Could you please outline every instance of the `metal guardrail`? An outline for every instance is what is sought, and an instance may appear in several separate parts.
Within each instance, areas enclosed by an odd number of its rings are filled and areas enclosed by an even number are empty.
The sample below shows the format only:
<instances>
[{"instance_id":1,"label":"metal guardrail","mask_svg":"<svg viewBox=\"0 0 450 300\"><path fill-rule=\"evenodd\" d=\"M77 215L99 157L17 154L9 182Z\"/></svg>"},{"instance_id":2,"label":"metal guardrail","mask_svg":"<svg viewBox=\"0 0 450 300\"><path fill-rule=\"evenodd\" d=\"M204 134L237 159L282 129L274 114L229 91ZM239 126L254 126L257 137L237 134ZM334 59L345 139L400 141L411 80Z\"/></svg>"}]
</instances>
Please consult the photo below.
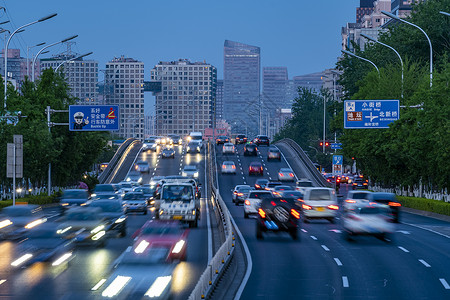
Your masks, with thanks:
<instances>
[{"instance_id":1,"label":"metal guardrail","mask_svg":"<svg viewBox=\"0 0 450 300\"><path fill-rule=\"evenodd\" d=\"M129 155L135 155L133 161L133 163L139 154L142 147L142 143L138 140L135 140L131 142L127 148L123 153L115 168L105 181L105 183L114 183L117 176L126 160L127 160ZM132 164L130 167L131 168Z\"/></svg>"},{"instance_id":2,"label":"metal guardrail","mask_svg":"<svg viewBox=\"0 0 450 300\"><path fill-rule=\"evenodd\" d=\"M100 183L102 184L106 182L106 181L109 177L112 171L116 168L118 160L123 156L123 154L128 147L135 139L133 138L129 138L123 142L116 152L113 157L108 164L108 166L102 173L98 178Z\"/></svg>"}]
</instances>

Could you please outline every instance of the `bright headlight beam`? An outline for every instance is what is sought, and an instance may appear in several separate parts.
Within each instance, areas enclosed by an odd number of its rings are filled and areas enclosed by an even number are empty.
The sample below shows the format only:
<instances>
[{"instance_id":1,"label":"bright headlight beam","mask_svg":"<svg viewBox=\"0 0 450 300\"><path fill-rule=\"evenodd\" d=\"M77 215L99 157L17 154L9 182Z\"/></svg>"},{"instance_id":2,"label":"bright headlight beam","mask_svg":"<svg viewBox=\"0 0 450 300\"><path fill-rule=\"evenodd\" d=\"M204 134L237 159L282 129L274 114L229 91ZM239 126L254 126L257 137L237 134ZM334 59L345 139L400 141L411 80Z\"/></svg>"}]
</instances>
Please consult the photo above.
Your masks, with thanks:
<instances>
[{"instance_id":1,"label":"bright headlight beam","mask_svg":"<svg viewBox=\"0 0 450 300\"><path fill-rule=\"evenodd\" d=\"M14 224L8 219L6 220L4 220L0 222L0 229L8 226Z\"/></svg>"},{"instance_id":2,"label":"bright headlight beam","mask_svg":"<svg viewBox=\"0 0 450 300\"><path fill-rule=\"evenodd\" d=\"M55 232L58 234L62 234L66 232L72 228L72 226L69 226L63 229L59 229Z\"/></svg>"},{"instance_id":3,"label":"bright headlight beam","mask_svg":"<svg viewBox=\"0 0 450 300\"><path fill-rule=\"evenodd\" d=\"M128 283L131 279L131 277L126 276L122 276L118 275L111 283L102 293L102 296L111 298L117 295Z\"/></svg>"},{"instance_id":4,"label":"bright headlight beam","mask_svg":"<svg viewBox=\"0 0 450 300\"><path fill-rule=\"evenodd\" d=\"M6 279L2 279L1 281L0 279L0 285L7 281Z\"/></svg>"},{"instance_id":5,"label":"bright headlight beam","mask_svg":"<svg viewBox=\"0 0 450 300\"><path fill-rule=\"evenodd\" d=\"M136 248L135 248L134 252L140 254L138 253L143 253L148 246L149 244L146 240L142 240Z\"/></svg>"},{"instance_id":6,"label":"bright headlight beam","mask_svg":"<svg viewBox=\"0 0 450 300\"><path fill-rule=\"evenodd\" d=\"M101 279L95 286L90 289L93 291L95 291L99 289L106 281L106 279Z\"/></svg>"},{"instance_id":7,"label":"bright headlight beam","mask_svg":"<svg viewBox=\"0 0 450 300\"><path fill-rule=\"evenodd\" d=\"M97 233L93 236L92 237L91 239L95 241L96 240L98 240L106 234L106 232L105 231L101 231Z\"/></svg>"},{"instance_id":8,"label":"bright headlight beam","mask_svg":"<svg viewBox=\"0 0 450 300\"><path fill-rule=\"evenodd\" d=\"M161 276L163 277L158 277L151 286L144 296L147 296L151 298L154 297L160 297L161 295L164 291L169 283L170 283L172 276Z\"/></svg>"},{"instance_id":9,"label":"bright headlight beam","mask_svg":"<svg viewBox=\"0 0 450 300\"><path fill-rule=\"evenodd\" d=\"M179 240L176 244L172 251L172 253L176 253L177 254L183 249L185 242L184 240Z\"/></svg>"},{"instance_id":10,"label":"bright headlight beam","mask_svg":"<svg viewBox=\"0 0 450 300\"><path fill-rule=\"evenodd\" d=\"M25 226L26 229L30 229L36 226L45 222L46 221L45 217L44 219L39 219L29 223Z\"/></svg>"},{"instance_id":11,"label":"bright headlight beam","mask_svg":"<svg viewBox=\"0 0 450 300\"><path fill-rule=\"evenodd\" d=\"M95 227L92 231L91 229L91 233L95 234L96 233L97 233L103 229L104 229L105 226L103 225L102 225Z\"/></svg>"},{"instance_id":12,"label":"bright headlight beam","mask_svg":"<svg viewBox=\"0 0 450 300\"><path fill-rule=\"evenodd\" d=\"M33 257L33 255L28 253L27 253L11 263L11 267L12 266L16 267L22 264Z\"/></svg>"},{"instance_id":13,"label":"bright headlight beam","mask_svg":"<svg viewBox=\"0 0 450 300\"><path fill-rule=\"evenodd\" d=\"M122 217L118 218L115 222L115 223L119 223L123 222L126 218L125 217Z\"/></svg>"},{"instance_id":14,"label":"bright headlight beam","mask_svg":"<svg viewBox=\"0 0 450 300\"><path fill-rule=\"evenodd\" d=\"M64 262L65 261L72 256L72 253L68 252L70 253L66 253L60 257L52 263L52 266L58 266Z\"/></svg>"}]
</instances>

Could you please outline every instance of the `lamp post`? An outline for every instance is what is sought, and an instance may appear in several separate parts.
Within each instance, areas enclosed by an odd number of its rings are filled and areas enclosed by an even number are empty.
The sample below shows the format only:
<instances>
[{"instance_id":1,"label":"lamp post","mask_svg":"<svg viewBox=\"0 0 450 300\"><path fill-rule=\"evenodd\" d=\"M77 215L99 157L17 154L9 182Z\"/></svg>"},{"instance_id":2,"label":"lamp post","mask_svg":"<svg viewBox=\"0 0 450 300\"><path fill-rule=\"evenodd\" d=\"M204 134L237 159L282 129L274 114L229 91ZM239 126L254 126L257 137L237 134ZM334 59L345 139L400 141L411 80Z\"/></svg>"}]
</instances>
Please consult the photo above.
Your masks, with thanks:
<instances>
[{"instance_id":1,"label":"lamp post","mask_svg":"<svg viewBox=\"0 0 450 300\"><path fill-rule=\"evenodd\" d=\"M377 40L373 38L362 33L361 32L361 36L369 40L387 47L392 50L396 53L400 60L402 72L401 73L401 98L403 98L404 84L404 72L403 61L399 53L392 47Z\"/></svg>"},{"instance_id":2,"label":"lamp post","mask_svg":"<svg viewBox=\"0 0 450 300\"><path fill-rule=\"evenodd\" d=\"M444 12L445 11L440 11L441 14L448 16L450 16L450 13Z\"/></svg>"},{"instance_id":3,"label":"lamp post","mask_svg":"<svg viewBox=\"0 0 450 300\"><path fill-rule=\"evenodd\" d=\"M4 69L5 67L4 74L4 107L6 111L7 90L7 60L8 54L7 56L8 48L11 39L14 35L16 33L24 28L32 25L39 22L42 22L51 18L55 17L57 14L55 13L53 14L52 14L32 22L21 26L16 29L9 37L5 45L4 56Z\"/></svg>"},{"instance_id":4,"label":"lamp post","mask_svg":"<svg viewBox=\"0 0 450 300\"><path fill-rule=\"evenodd\" d=\"M325 153L325 147L326 141L325 143L326 133L326 100L324 96L323 99L323 144L322 142L323 153ZM324 77L329 78L328 76L322 74L321 79Z\"/></svg>"},{"instance_id":5,"label":"lamp post","mask_svg":"<svg viewBox=\"0 0 450 300\"><path fill-rule=\"evenodd\" d=\"M42 52L44 50L52 46L62 43L66 42L73 39L77 37L79 35L75 35L70 37L69 37L60 41L53 43L42 48L36 55L33 60L32 67L32 80L34 83L35 79L35 64L38 57Z\"/></svg>"},{"instance_id":6,"label":"lamp post","mask_svg":"<svg viewBox=\"0 0 450 300\"><path fill-rule=\"evenodd\" d=\"M44 45L46 43L44 42L37 44L33 46L27 47L27 59L26 63L27 67L27 76L30 77L29 70L29 50L35 47Z\"/></svg>"},{"instance_id":7,"label":"lamp post","mask_svg":"<svg viewBox=\"0 0 450 300\"><path fill-rule=\"evenodd\" d=\"M368 62L372 64L376 69L378 73L380 79L380 73L378 68L373 62L369 60L359 56L351 52L344 50L342 50L340 51L346 54L354 57Z\"/></svg>"},{"instance_id":8,"label":"lamp post","mask_svg":"<svg viewBox=\"0 0 450 300\"><path fill-rule=\"evenodd\" d=\"M432 54L433 54L431 41L430 40L428 36L424 30L418 26L412 23L400 18L397 16L391 13L385 11L381 11L381 13L391 18L402 22L417 28L418 29L425 35L429 43L430 49L430 87L432 87L432 83L433 63L433 58Z\"/></svg>"},{"instance_id":9,"label":"lamp post","mask_svg":"<svg viewBox=\"0 0 450 300\"><path fill-rule=\"evenodd\" d=\"M93 54L93 52L88 52L90 53L86 53L70 59L68 59L61 63L56 67L55 72L56 73L61 66L66 63L69 62L73 61L77 59L82 58L89 55Z\"/></svg>"}]
</instances>

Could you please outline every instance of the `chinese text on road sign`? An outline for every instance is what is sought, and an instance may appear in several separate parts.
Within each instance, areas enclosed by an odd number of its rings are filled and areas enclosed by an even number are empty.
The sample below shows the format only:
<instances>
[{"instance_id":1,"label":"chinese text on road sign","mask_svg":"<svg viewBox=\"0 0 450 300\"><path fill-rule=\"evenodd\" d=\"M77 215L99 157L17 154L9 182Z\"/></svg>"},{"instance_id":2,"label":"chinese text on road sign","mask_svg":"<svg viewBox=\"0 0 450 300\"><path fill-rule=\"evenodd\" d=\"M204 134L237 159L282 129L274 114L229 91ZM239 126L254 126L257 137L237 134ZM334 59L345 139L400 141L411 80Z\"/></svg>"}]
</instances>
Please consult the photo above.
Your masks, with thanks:
<instances>
[{"instance_id":1,"label":"chinese text on road sign","mask_svg":"<svg viewBox=\"0 0 450 300\"><path fill-rule=\"evenodd\" d=\"M119 110L117 105L94 105L90 106L78 105L69 106L69 127L70 131L112 131L119 130Z\"/></svg>"},{"instance_id":2,"label":"chinese text on road sign","mask_svg":"<svg viewBox=\"0 0 450 300\"><path fill-rule=\"evenodd\" d=\"M344 124L344 128L349 129L360 129L371 128L375 129L384 128L389 128L389 124L399 119L399 100L347 100L343 102L345 106Z\"/></svg>"}]
</instances>

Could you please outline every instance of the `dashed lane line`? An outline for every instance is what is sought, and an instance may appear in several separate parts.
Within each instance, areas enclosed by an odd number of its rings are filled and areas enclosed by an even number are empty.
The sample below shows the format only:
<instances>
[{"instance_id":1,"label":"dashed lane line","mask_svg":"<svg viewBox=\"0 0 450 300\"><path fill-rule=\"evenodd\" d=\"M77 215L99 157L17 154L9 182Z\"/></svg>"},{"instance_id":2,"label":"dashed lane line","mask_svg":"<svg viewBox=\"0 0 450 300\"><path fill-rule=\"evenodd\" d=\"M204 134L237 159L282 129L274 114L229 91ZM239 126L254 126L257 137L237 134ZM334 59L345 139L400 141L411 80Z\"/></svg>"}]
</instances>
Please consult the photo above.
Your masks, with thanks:
<instances>
[{"instance_id":1,"label":"dashed lane line","mask_svg":"<svg viewBox=\"0 0 450 300\"><path fill-rule=\"evenodd\" d=\"M409 250L405 249L404 247L398 246L398 248L406 253L409 253Z\"/></svg>"},{"instance_id":2,"label":"dashed lane line","mask_svg":"<svg viewBox=\"0 0 450 300\"><path fill-rule=\"evenodd\" d=\"M439 279L441 283L444 287L444 288L448 290L449 288L450 290L450 286L444 278L441 278Z\"/></svg>"},{"instance_id":3,"label":"dashed lane line","mask_svg":"<svg viewBox=\"0 0 450 300\"><path fill-rule=\"evenodd\" d=\"M342 279L343 287L349 287L349 284L347 276L342 276Z\"/></svg>"},{"instance_id":4,"label":"dashed lane line","mask_svg":"<svg viewBox=\"0 0 450 300\"><path fill-rule=\"evenodd\" d=\"M305 229L301 229L302 232L307 233L307 231Z\"/></svg>"},{"instance_id":5,"label":"dashed lane line","mask_svg":"<svg viewBox=\"0 0 450 300\"><path fill-rule=\"evenodd\" d=\"M432 266L428 264L425 260L421 259L419 259L419 263L420 262L426 267L430 267Z\"/></svg>"},{"instance_id":6,"label":"dashed lane line","mask_svg":"<svg viewBox=\"0 0 450 300\"><path fill-rule=\"evenodd\" d=\"M320 246L326 251L330 251L330 250L327 246L323 245Z\"/></svg>"},{"instance_id":7,"label":"dashed lane line","mask_svg":"<svg viewBox=\"0 0 450 300\"><path fill-rule=\"evenodd\" d=\"M317 240L318 239L314 236L310 236L313 240Z\"/></svg>"},{"instance_id":8,"label":"dashed lane line","mask_svg":"<svg viewBox=\"0 0 450 300\"><path fill-rule=\"evenodd\" d=\"M341 261L337 258L334 258L335 261L338 266L342 266L343 265Z\"/></svg>"}]
</instances>

